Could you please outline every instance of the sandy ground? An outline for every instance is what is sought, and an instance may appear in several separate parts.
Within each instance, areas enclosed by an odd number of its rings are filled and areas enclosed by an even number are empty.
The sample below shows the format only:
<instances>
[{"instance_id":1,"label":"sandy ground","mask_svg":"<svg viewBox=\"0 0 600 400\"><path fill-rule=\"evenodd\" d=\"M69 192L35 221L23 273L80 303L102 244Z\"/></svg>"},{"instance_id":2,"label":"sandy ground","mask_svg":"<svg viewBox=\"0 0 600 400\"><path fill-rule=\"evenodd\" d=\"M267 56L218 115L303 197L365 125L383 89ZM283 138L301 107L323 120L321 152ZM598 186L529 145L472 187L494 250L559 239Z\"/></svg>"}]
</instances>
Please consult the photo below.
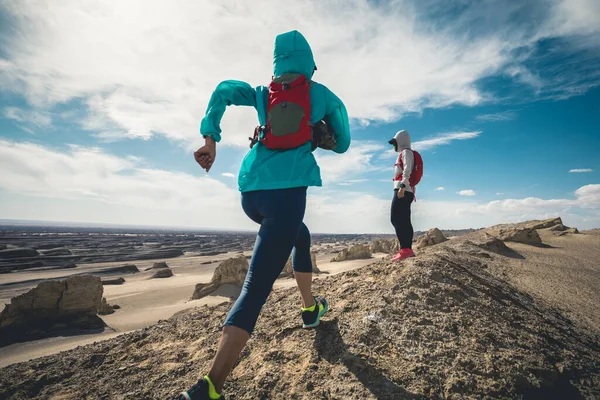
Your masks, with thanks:
<instances>
[{"instance_id":1,"label":"sandy ground","mask_svg":"<svg viewBox=\"0 0 600 400\"><path fill-rule=\"evenodd\" d=\"M537 247L523 244L506 242L508 246L520 254L525 259L509 259L501 266L494 271L524 291L542 299L562 311L572 319L600 335L600 230L590 231L575 235L556 236L553 232L545 230L538 230L543 243L549 247Z\"/></svg>"},{"instance_id":2,"label":"sandy ground","mask_svg":"<svg viewBox=\"0 0 600 400\"><path fill-rule=\"evenodd\" d=\"M0 349L0 367L38 357L52 354L96 341L106 340L122 333L147 327L180 311L198 306L213 305L228 301L237 296L238 288L225 285L212 295L200 300L189 300L197 283L209 282L218 262L235 255L232 253L209 257L201 257L193 255L167 260L174 273L173 277L166 279L149 279L152 271L131 275L123 275L126 280L124 285L104 286L104 294L110 304L118 304L122 309L102 318L111 329L101 334L62 337L11 345ZM538 247L516 243L506 244L524 258L502 258L502 264L492 264L490 272L514 284L520 289L563 311L567 316L595 333L600 333L600 236L600 230L588 231L578 235L556 236L553 232L539 230L542 241L548 246ZM75 270L56 270L52 271L28 271L0 275L0 284L16 283L0 292L0 305L9 302L11 297L27 290L43 279L60 277L72 274ZM317 258L318 267L325 274L315 275L316 280L371 264L385 255L379 253L371 260L359 260L336 263L328 262L334 254L321 252ZM106 263L108 264L81 265L76 272L91 271L96 268L120 265L124 263ZM295 286L294 278L283 278L276 281L275 288L286 288ZM150 267L155 260L133 262L141 270ZM208 261L215 261L210 264L200 264Z\"/></svg>"},{"instance_id":3,"label":"sandy ground","mask_svg":"<svg viewBox=\"0 0 600 400\"><path fill-rule=\"evenodd\" d=\"M325 293L333 306L317 330L300 329L297 289L276 289L268 301L269 318L262 318L224 388L225 397L238 400L343 399L347 400L404 399L600 399L600 346L598 339L543 300L556 291L562 304L567 303L571 294L567 287L582 281L570 278L558 268L548 275L553 260L572 246L590 247L588 236L548 239L553 247L515 248L530 259L522 263L514 253L497 254L460 239L419 250L418 257L400 262L386 261L314 281L315 293ZM196 307L148 328L30 362L12 365L0 371L0 398L31 399L168 399L195 382L200 374L208 370L218 344L220 326L231 305L222 304L212 308ZM538 294L517 288L509 279L528 283L527 276L532 286L550 287ZM572 264L590 263L591 252ZM579 291L581 299L594 294ZM489 273L498 268L499 277ZM513 276L508 269L521 273Z\"/></svg>"},{"instance_id":4,"label":"sandy ground","mask_svg":"<svg viewBox=\"0 0 600 400\"><path fill-rule=\"evenodd\" d=\"M239 290L235 286L224 285L211 295L199 300L189 300L197 283L206 283L211 280L214 270L221 261L237 254L233 253L210 257L189 256L166 260L175 275L165 279L149 279L154 271L122 275L126 280L125 284L104 286L104 295L110 305L118 304L121 308L111 315L101 316L109 328L104 333L69 337L60 337L10 345L0 349L0 368L14 363L48 355L98 341L109 339L123 333L147 327L161 320L167 319L177 312L194 307L220 304L236 297ZM75 270L52 270L48 271L29 271L0 275L0 284L15 283L9 289L3 290L0 299L0 305L10 302L10 298L28 290L44 279L62 277L72 274ZM348 261L333 263L329 261L335 254L319 254L317 258L317 265L323 274L315 275L315 280L365 266L383 258L385 254L376 254L373 259ZM90 265L80 265L76 272L90 272L96 269L111 266L123 265L125 263L106 263ZM275 285L275 289L295 286L294 278L280 278ZM158 260L145 260L130 263L135 265L142 271ZM210 264L200 264L208 261L215 261Z\"/></svg>"}]
</instances>

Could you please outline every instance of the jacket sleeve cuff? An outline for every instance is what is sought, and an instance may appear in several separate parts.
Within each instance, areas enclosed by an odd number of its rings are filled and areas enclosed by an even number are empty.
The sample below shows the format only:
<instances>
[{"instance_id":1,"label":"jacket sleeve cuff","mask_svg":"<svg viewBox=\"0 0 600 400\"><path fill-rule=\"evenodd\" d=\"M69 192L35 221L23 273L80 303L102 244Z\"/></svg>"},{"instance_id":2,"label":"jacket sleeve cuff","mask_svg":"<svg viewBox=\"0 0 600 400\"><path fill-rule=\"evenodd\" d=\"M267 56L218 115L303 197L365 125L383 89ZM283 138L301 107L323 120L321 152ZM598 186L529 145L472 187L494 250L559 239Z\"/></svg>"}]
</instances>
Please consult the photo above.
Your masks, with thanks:
<instances>
[{"instance_id":1,"label":"jacket sleeve cuff","mask_svg":"<svg viewBox=\"0 0 600 400\"><path fill-rule=\"evenodd\" d=\"M205 137L209 137L213 138L214 141L218 143L221 139L221 135L217 133L201 133L201 134L205 139Z\"/></svg>"}]
</instances>

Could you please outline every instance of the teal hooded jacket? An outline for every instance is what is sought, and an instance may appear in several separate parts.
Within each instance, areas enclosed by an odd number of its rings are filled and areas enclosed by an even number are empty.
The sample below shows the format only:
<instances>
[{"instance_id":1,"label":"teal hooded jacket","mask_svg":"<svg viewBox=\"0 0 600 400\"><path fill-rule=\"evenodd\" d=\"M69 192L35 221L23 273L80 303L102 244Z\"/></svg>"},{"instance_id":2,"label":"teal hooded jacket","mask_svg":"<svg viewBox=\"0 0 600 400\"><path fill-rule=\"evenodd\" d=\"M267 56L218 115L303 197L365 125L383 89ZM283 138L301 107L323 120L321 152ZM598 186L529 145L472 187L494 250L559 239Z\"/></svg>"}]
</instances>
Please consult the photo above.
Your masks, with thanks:
<instances>
[{"instance_id":1,"label":"teal hooded jacket","mask_svg":"<svg viewBox=\"0 0 600 400\"><path fill-rule=\"evenodd\" d=\"M238 185L241 192L290 188L306 186L322 186L319 167L311 150L311 142L290 150L271 150L259 142L247 154L242 163L238 178ZM200 133L204 136L210 136L218 143L221 139L220 122L227 106L232 105L256 107L260 125L267 125L266 113L268 98L268 87L262 86L254 88L247 83L233 80L229 80L220 83L212 94L205 116L201 122ZM314 124L326 117L334 131L337 145L333 152L344 153L349 147L351 141L347 111L342 101L325 86L313 81L310 88L311 110L310 122ZM295 73L302 74L311 79L315 69L315 63L310 46L302 34L297 30L277 35L274 50L274 78L287 73ZM249 137L255 127L248 126Z\"/></svg>"}]
</instances>

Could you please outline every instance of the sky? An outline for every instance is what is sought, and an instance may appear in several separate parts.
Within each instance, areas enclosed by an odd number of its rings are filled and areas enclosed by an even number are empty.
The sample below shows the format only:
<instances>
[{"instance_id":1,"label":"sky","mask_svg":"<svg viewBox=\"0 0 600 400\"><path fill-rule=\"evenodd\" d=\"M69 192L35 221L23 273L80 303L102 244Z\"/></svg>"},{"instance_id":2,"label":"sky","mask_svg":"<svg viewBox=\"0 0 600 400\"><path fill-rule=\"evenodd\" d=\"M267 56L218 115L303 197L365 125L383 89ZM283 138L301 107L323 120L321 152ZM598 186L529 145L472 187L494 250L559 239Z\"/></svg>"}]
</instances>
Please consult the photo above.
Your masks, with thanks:
<instances>
[{"instance_id":1,"label":"sky","mask_svg":"<svg viewBox=\"0 0 600 400\"><path fill-rule=\"evenodd\" d=\"M413 204L413 223L416 230L475 228L497 224L561 216L565 224L583 229L600 228L600 1L592 0L473 1L469 0L360 1L351 0L282 2L259 0L192 1L0 0L0 219L12 219L226 229L257 229L241 210L236 176L258 116L253 108L229 107L222 121L223 141L218 145L216 163L207 175L194 161L192 152L204 142L198 130L211 94L219 82L228 79L244 80L254 86L268 85L271 75L274 36L297 28L310 42L318 68L314 78L342 98L351 118L352 146L343 156L319 149L315 154L322 171L323 187L309 189L305 221L313 232L344 233L393 233L389 218L395 157L387 142L398 130L407 129L424 161L424 175Z\"/></svg>"}]
</instances>

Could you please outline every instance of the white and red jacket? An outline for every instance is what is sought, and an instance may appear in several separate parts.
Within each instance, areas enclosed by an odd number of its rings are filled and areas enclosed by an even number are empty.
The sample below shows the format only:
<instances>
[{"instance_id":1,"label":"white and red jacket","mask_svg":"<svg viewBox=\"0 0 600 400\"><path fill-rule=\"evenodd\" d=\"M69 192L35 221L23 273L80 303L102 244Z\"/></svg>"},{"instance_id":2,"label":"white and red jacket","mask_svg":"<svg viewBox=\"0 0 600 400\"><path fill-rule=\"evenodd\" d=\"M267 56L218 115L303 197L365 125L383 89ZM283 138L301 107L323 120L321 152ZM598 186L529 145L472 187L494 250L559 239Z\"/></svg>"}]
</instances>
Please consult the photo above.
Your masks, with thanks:
<instances>
[{"instance_id":1,"label":"white and red jacket","mask_svg":"<svg viewBox=\"0 0 600 400\"><path fill-rule=\"evenodd\" d=\"M394 189L400 189L402 183L405 185L405 191L409 192L414 193L414 188L410 186L409 179L414 167L414 156L412 150L409 148L405 148L403 149L399 149L399 155L396 161L394 168L394 177L393 181L394 185Z\"/></svg>"}]
</instances>

